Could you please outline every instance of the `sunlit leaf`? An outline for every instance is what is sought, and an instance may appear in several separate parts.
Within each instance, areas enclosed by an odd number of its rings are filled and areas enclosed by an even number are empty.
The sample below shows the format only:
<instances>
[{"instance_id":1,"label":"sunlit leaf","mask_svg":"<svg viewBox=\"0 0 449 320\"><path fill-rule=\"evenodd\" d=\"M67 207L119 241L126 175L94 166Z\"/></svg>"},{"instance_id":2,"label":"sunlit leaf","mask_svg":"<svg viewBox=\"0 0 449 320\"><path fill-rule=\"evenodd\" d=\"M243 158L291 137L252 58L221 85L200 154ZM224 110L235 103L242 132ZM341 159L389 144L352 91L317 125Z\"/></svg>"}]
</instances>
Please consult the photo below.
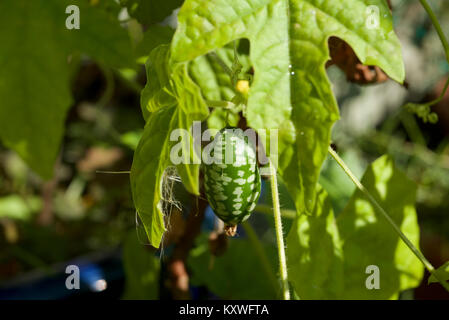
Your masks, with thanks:
<instances>
[{"instance_id":1,"label":"sunlit leaf","mask_svg":"<svg viewBox=\"0 0 449 320\"><path fill-rule=\"evenodd\" d=\"M337 224L340 235L343 242L345 286L343 298L352 299L393 299L398 297L399 292L411 288L417 287L421 281L423 274L423 265L403 242L384 217L379 214L365 196L357 189L342 213L337 217ZM396 169L392 158L383 156L370 165L366 171L361 181L415 246L419 248L419 230L415 208L416 185L401 172ZM380 272L380 289L368 290L364 284L369 275L365 271L370 264L378 267Z\"/></svg>"},{"instance_id":2,"label":"sunlit leaf","mask_svg":"<svg viewBox=\"0 0 449 320\"><path fill-rule=\"evenodd\" d=\"M300 299L337 299L341 297L343 289L343 254L330 200L326 192L321 187L317 194L317 198L314 211L312 216L303 214L296 218L287 238L287 257L289 277Z\"/></svg>"},{"instance_id":3,"label":"sunlit leaf","mask_svg":"<svg viewBox=\"0 0 449 320\"><path fill-rule=\"evenodd\" d=\"M255 72L249 95L247 110L248 125L256 129L279 129L279 167L281 175L295 201L298 211L312 212L314 205L316 184L321 166L326 156L332 124L338 119L338 110L325 69L325 64L329 57L327 41L330 36L337 36L349 43L363 63L380 66L390 77L399 82L403 82L404 72L400 44L393 30L391 14L385 0L358 1L342 0L331 1L303 0L292 1L278 0L186 0L178 15L178 27L172 42L172 63L189 61L240 38L247 38L250 42L250 57ZM380 11L378 28L369 28L366 24L369 5L376 5Z\"/></svg>"},{"instance_id":4,"label":"sunlit leaf","mask_svg":"<svg viewBox=\"0 0 449 320\"><path fill-rule=\"evenodd\" d=\"M405 245L391 226L374 208L368 200L359 190L355 191L342 213L335 219L333 214L330 199L325 191L319 187L315 207L312 217L304 214L298 216L287 238L287 250L290 279L300 299L396 299L401 291L419 286L423 275L423 266L409 248ZM406 176L395 168L391 158L384 156L372 163L365 172L362 182L370 193L374 196L415 246L419 247L419 231L416 214L414 207L416 186ZM371 273L366 271L368 266L376 266L379 271L379 289L368 289L366 282Z\"/></svg>"}]
</instances>

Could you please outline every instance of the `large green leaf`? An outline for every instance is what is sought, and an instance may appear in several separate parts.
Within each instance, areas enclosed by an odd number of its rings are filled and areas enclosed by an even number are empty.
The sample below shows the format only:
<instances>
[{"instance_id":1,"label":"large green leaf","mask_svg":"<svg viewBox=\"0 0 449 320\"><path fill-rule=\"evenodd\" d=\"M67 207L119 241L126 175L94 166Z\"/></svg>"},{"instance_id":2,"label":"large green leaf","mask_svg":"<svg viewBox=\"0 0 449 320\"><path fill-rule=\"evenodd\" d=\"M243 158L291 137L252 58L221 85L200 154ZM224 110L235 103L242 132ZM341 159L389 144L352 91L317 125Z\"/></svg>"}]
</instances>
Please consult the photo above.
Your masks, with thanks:
<instances>
[{"instance_id":1,"label":"large green leaf","mask_svg":"<svg viewBox=\"0 0 449 320\"><path fill-rule=\"evenodd\" d=\"M310 0L186 0L178 15L178 28L172 41L173 63L192 60L239 38L248 38L251 45L250 57L255 73L249 96L247 111L248 124L255 129L279 129L279 170L295 201L298 211L313 212L316 182L329 145L331 125L338 119L338 109L324 68L329 56L327 41L330 36L340 37L351 45L362 62L379 66L396 81L403 81L404 73L400 44L393 30L390 11L385 0L366 0L362 1L342 0L328 1ZM366 27L368 5L378 5L380 22L379 27L374 29Z\"/></svg>"},{"instance_id":2,"label":"large green leaf","mask_svg":"<svg viewBox=\"0 0 449 320\"><path fill-rule=\"evenodd\" d=\"M313 216L302 214L298 216L287 238L287 250L290 281L301 299L396 299L401 291L418 286L423 275L423 265L400 239L391 226L373 207L366 197L358 189L353 195L342 213L334 218L330 198L322 189L318 188ZM414 205L415 197L415 185L402 173L395 169L392 159L387 156L383 156L370 165L366 171L362 181L366 188L379 202L415 246L419 247L419 229ZM380 288L368 290L365 284L368 277L366 270L369 265L376 265L379 269Z\"/></svg>"},{"instance_id":3,"label":"large green leaf","mask_svg":"<svg viewBox=\"0 0 449 320\"><path fill-rule=\"evenodd\" d=\"M107 63L121 65L131 62L130 47L126 31L122 29L116 21L111 20L109 15L86 5L84 1L44 0L2 0L0 4L0 38L3 42L0 54L0 137L3 143L17 152L31 168L45 178L49 178L53 171L53 164L56 158L64 129L65 115L72 102L70 87L68 56L73 51L81 51ZM76 4L80 6L81 26L79 30L68 30L65 26L65 20L68 16L64 11L69 4Z\"/></svg>"},{"instance_id":4,"label":"large green leaf","mask_svg":"<svg viewBox=\"0 0 449 320\"><path fill-rule=\"evenodd\" d=\"M343 298L352 299L396 299L400 291L418 286L423 276L423 267L421 263L406 245L402 241L384 217L379 214L365 196L357 189L342 213L338 216L337 221L340 236L343 242L344 261L345 287ZM396 169L392 158L384 155L369 166L361 181L415 246L419 248L419 228L415 209L414 209L416 185L401 172ZM368 265L376 265L380 271L380 290L366 290L365 281L368 276L365 272Z\"/></svg>"},{"instance_id":5,"label":"large green leaf","mask_svg":"<svg viewBox=\"0 0 449 320\"><path fill-rule=\"evenodd\" d=\"M206 235L203 234L197 241L198 246L192 250L188 260L188 265L191 270L191 281L193 285L206 285L209 290L223 299L273 299L277 298L278 292L267 279L265 272L262 267L256 267L261 263L251 244L248 240L238 239L231 239L226 253L218 257L214 257L210 253ZM266 245L264 248L274 271L276 267L276 252L274 247Z\"/></svg>"},{"instance_id":6,"label":"large green leaf","mask_svg":"<svg viewBox=\"0 0 449 320\"><path fill-rule=\"evenodd\" d=\"M142 221L151 245L155 247L159 247L163 233L165 232L164 220L165 210L163 195L164 171L173 164L170 160L170 152L175 143L170 140L170 133L174 130L180 128L188 128L193 120L178 107L173 106L171 107L163 108L151 114L145 127L143 135L135 152L130 176L133 198L136 209ZM199 173L199 165L195 164L177 164L178 172L187 190L195 194L199 194L199 185L198 181Z\"/></svg>"},{"instance_id":7,"label":"large green leaf","mask_svg":"<svg viewBox=\"0 0 449 320\"><path fill-rule=\"evenodd\" d=\"M143 135L135 152L130 176L134 203L138 213L142 220L151 245L159 247L163 233L165 229L164 223L163 186L164 171L171 166L176 166L177 170L187 191L193 194L199 195L199 162L194 162L200 154L194 150L192 132L191 127L194 121L201 121L205 119L209 112L198 87L189 76L186 64L178 64L171 69L167 62L169 55L169 46L161 45L152 51L146 65L147 67L148 82L142 93L141 99L143 115L147 122L144 131ZM172 163L170 155L174 146L180 146L179 150L182 154L184 161L180 163ZM171 141L170 136L175 129L183 129L188 132L187 136L178 137L178 141Z\"/></svg>"},{"instance_id":8,"label":"large green leaf","mask_svg":"<svg viewBox=\"0 0 449 320\"><path fill-rule=\"evenodd\" d=\"M159 299L159 284L160 260L155 254L155 250L139 242L135 229L133 230L127 235L123 245L123 262L125 274L125 287L123 295L123 299L141 300L155 299Z\"/></svg>"},{"instance_id":9,"label":"large green leaf","mask_svg":"<svg viewBox=\"0 0 449 320\"><path fill-rule=\"evenodd\" d=\"M169 152L168 147L169 127L166 123L170 123L177 109L174 107L160 109L150 115L145 126L143 135L135 152L130 176L133 199L136 209L142 221L151 245L155 247L159 247L162 236L165 230L161 201L162 197L162 186L164 170L169 166Z\"/></svg>"}]
</instances>

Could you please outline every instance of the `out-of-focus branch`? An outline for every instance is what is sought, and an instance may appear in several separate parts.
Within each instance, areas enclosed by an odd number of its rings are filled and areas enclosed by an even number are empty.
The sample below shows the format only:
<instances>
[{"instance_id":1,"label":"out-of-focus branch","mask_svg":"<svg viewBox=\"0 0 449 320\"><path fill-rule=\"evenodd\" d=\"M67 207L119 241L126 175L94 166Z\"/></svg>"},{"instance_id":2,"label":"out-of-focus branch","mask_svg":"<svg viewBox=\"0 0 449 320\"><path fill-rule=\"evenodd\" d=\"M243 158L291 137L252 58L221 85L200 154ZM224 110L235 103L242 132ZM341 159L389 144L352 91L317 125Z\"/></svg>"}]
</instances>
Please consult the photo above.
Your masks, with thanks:
<instances>
[{"instance_id":1,"label":"out-of-focus branch","mask_svg":"<svg viewBox=\"0 0 449 320\"><path fill-rule=\"evenodd\" d=\"M200 234L202 222L204 218L204 214L207 204L205 200L198 198L198 202L197 208L194 207L189 214L187 220L183 235L179 239L176 244L172 255L167 266L169 274L169 286L171 290L173 299L180 300L190 299L189 286L189 275L188 275L185 263L190 251L194 244L196 237Z\"/></svg>"}]
</instances>

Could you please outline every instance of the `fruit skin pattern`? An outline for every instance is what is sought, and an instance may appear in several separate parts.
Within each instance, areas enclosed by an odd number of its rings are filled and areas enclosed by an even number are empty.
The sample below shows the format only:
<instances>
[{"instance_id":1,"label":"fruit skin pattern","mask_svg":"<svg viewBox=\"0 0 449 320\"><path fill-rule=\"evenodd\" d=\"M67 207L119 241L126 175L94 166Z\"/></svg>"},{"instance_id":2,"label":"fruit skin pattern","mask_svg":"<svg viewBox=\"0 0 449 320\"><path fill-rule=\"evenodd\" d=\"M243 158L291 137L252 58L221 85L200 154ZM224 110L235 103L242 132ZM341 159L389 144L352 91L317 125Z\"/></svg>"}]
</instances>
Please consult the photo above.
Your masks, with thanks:
<instances>
[{"instance_id":1,"label":"fruit skin pattern","mask_svg":"<svg viewBox=\"0 0 449 320\"><path fill-rule=\"evenodd\" d=\"M256 152L241 129L228 127L219 131L211 144L210 155L207 159L207 163L203 162L202 166L204 171L205 193L209 203L217 216L229 226L233 226L249 218L257 203L260 194L261 184L261 180L256 158Z\"/></svg>"}]
</instances>

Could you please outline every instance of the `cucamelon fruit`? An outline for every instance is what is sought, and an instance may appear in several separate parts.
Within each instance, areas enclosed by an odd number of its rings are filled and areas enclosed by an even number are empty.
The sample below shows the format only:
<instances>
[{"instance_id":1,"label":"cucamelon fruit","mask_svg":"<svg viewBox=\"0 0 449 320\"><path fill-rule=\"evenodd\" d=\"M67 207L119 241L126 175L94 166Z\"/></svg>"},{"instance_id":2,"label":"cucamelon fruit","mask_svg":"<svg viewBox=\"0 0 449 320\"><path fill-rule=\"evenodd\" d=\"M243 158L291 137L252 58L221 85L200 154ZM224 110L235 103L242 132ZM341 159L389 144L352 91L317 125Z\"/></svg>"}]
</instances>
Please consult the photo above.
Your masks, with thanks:
<instances>
[{"instance_id":1,"label":"cucamelon fruit","mask_svg":"<svg viewBox=\"0 0 449 320\"><path fill-rule=\"evenodd\" d=\"M249 218L257 203L261 190L261 180L256 158L256 152L251 142L241 129L228 127L219 131L216 135L210 146L210 152L206 162L203 161L202 167L204 175L205 194L210 205L215 213L225 224L225 233L231 236L235 235L237 225Z\"/></svg>"}]
</instances>

